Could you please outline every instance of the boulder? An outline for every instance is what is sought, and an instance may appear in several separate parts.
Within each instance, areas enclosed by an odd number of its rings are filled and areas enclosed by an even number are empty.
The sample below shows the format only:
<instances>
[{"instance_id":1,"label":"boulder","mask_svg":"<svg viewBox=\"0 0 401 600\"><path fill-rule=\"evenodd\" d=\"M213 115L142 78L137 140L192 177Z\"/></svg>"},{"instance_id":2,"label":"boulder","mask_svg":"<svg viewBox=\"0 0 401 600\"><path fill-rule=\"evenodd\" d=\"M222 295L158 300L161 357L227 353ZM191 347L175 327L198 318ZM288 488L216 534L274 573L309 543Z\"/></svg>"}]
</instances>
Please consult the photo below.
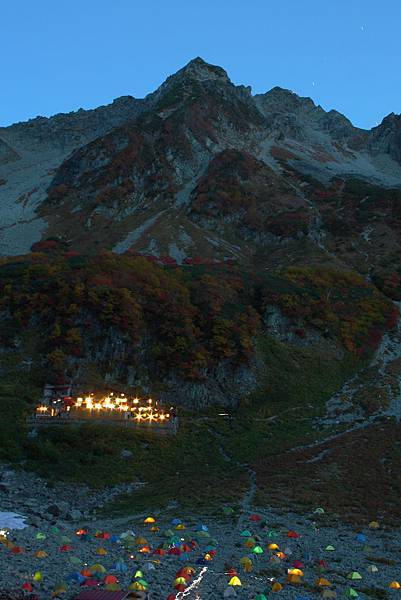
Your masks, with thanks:
<instances>
[{"instance_id":1,"label":"boulder","mask_svg":"<svg viewBox=\"0 0 401 600\"><path fill-rule=\"evenodd\" d=\"M83 515L81 511L76 509L72 509L66 515L68 520L73 521L79 521L82 519Z\"/></svg>"},{"instance_id":2,"label":"boulder","mask_svg":"<svg viewBox=\"0 0 401 600\"><path fill-rule=\"evenodd\" d=\"M46 510L47 513L53 516L60 516L62 512L59 506L55 504L51 504L53 505L48 506Z\"/></svg>"}]
</instances>

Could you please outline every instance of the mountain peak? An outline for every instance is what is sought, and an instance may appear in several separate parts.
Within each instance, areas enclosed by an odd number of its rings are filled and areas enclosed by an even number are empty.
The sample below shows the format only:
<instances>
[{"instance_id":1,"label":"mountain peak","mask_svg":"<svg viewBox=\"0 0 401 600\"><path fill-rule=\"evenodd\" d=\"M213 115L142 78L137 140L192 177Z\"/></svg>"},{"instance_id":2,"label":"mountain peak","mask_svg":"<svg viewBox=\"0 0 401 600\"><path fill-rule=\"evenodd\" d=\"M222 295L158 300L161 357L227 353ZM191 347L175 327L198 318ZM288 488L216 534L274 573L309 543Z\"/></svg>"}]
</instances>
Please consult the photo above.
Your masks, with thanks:
<instances>
[{"instance_id":1,"label":"mountain peak","mask_svg":"<svg viewBox=\"0 0 401 600\"><path fill-rule=\"evenodd\" d=\"M220 84L233 86L225 70L221 67L209 64L200 57L196 57L189 62L175 73L167 78L157 90L146 97L150 105L156 104L164 97L177 87L181 88L181 94L184 89L190 93L194 83L214 82Z\"/></svg>"},{"instance_id":2,"label":"mountain peak","mask_svg":"<svg viewBox=\"0 0 401 600\"><path fill-rule=\"evenodd\" d=\"M225 83L231 83L226 71L222 67L210 64L198 56L190 61L171 78L174 78L184 76L188 76L199 81L212 80L218 80Z\"/></svg>"},{"instance_id":3,"label":"mountain peak","mask_svg":"<svg viewBox=\"0 0 401 600\"><path fill-rule=\"evenodd\" d=\"M290 90L276 86L264 94L258 96L263 99L265 104L268 103L270 107L275 109L279 112L284 112L297 110L301 107L309 109L315 109L316 106L312 99L308 97L301 97L291 90Z\"/></svg>"}]
</instances>

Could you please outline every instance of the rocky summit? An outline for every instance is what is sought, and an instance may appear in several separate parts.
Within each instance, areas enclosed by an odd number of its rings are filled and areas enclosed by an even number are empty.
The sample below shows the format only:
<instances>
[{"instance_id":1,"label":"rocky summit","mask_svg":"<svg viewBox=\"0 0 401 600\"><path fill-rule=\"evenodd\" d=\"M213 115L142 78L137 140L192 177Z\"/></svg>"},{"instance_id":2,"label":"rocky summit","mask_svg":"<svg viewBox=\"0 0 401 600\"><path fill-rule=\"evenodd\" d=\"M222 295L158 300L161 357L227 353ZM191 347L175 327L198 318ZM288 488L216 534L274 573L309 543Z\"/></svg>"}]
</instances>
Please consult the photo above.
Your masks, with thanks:
<instances>
[{"instance_id":1,"label":"rocky summit","mask_svg":"<svg viewBox=\"0 0 401 600\"><path fill-rule=\"evenodd\" d=\"M287 598L371 597L386 600L400 588L396 528L400 526L401 392L401 116L392 113L370 131L357 128L344 116L279 87L255 96L248 86L235 86L223 69L196 58L142 100L127 95L101 108L32 119L0 130L0 515L22 514L28 527L0 535L0 586L6 597L74 598L83 587L114 592L128 587L141 598L219 598L232 596L263 600L272 590ZM155 399L165 408L174 407L174 431L108 425L98 419L81 422L50 420L51 427L41 427L32 415L45 385L69 387L68 403L81 394L110 392ZM151 514L157 518L154 530L144 520Z\"/></svg>"},{"instance_id":2,"label":"rocky summit","mask_svg":"<svg viewBox=\"0 0 401 600\"><path fill-rule=\"evenodd\" d=\"M324 238L328 250L346 236L361 260L385 230L397 237L397 207L389 207L386 214L373 214L372 199L364 209L364 217L350 227L348 210L341 206L345 196L340 191L351 181L358 181L360 185L348 209L359 212L367 194L371 199L374 186L397 195L401 185L400 117L392 113L378 126L369 131L357 128L344 116L334 110L326 112L309 98L303 98L288 90L276 87L264 94L252 95L250 87L234 85L224 70L196 58L142 100L126 96L98 109L38 118L0 129L0 251L4 256L28 253L33 245L51 238L60 239L77 251L111 250L121 253L132 250L156 256L169 256L179 264L195 256L205 258L251 260L260 252L270 255L283 247ZM337 251L337 255L348 264L348 257ZM335 212L336 232L331 226ZM363 232L370 231L367 242Z\"/></svg>"}]
</instances>

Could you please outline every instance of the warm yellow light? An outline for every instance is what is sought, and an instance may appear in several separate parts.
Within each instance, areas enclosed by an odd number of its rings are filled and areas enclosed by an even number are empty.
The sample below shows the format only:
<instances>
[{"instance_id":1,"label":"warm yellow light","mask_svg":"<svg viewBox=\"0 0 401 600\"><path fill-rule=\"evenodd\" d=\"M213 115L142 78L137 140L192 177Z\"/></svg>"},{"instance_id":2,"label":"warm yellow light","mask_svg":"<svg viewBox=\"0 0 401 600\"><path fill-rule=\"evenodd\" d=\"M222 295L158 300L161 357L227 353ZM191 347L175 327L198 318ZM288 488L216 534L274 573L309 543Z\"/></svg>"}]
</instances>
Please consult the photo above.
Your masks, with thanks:
<instances>
[{"instance_id":1,"label":"warm yellow light","mask_svg":"<svg viewBox=\"0 0 401 600\"><path fill-rule=\"evenodd\" d=\"M159 412L158 402L150 398L141 400L140 398L136 397L132 399L127 397L123 394L115 395L112 392L99 399L95 397L92 392L85 397L78 397L73 405L73 409L77 409L101 412L115 412L122 413L130 412L136 421L161 422L170 419L170 413ZM44 405L40 405L35 408L36 413L46 413L52 416L58 415L58 409L49 407ZM71 411L71 407L67 406L66 411Z\"/></svg>"}]
</instances>

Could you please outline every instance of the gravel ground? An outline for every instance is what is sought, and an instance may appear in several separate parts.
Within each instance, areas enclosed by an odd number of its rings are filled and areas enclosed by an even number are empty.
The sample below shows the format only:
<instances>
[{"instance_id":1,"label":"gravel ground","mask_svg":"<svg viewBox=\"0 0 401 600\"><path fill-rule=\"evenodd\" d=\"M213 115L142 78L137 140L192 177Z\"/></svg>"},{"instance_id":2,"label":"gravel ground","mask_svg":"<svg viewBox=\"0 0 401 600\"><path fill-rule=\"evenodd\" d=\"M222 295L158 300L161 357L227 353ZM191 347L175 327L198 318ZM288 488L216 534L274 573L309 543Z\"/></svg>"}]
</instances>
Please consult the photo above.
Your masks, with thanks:
<instances>
[{"instance_id":1,"label":"gravel ground","mask_svg":"<svg viewBox=\"0 0 401 600\"><path fill-rule=\"evenodd\" d=\"M329 589L343 597L352 588L362 597L384 600L401 592L389 588L389 582L401 580L399 531L388 529L381 523L379 529L372 529L367 522L361 531L339 522L330 513L301 515L288 511L279 511L264 507L258 510L259 521L252 519L252 502L255 489L254 476L250 469L250 487L244 497L240 512L225 516L222 506L221 517L175 515L183 520L186 529L178 529L172 521L171 507L154 516L159 531L150 531L151 525L144 523L145 514L123 519L98 519L95 510L118 493L134 486L122 486L95 493L84 486L49 486L36 476L0 467L0 511L13 511L26 517L27 528L20 530L10 530L0 546L0 590L20 595L23 584L28 582L33 585L33 594L42 600L53 597L73 599L80 591L79 572L100 563L106 570L98 581L100 587L105 588L104 578L107 574L116 576L122 589L126 589L140 569L148 585L148 598L152 600L165 599L171 594L192 600L225 598L234 595L239 598L252 600L260 593L271 594L274 582L280 582L285 587L277 593L284 598L303 599L321 596L323 589ZM195 572L185 591L178 593L174 586L175 574L185 566L194 566ZM303 574L300 585L286 583L287 573L295 561L301 561ZM154 550L163 544L167 550L175 545L189 544L190 550L179 555L154 555ZM230 567L238 572L242 586L228 586ZM256 554L244 545L251 536L264 553ZM328 588L315 586L319 577L326 577L332 585ZM246 572L240 563L245 556L252 561L252 570ZM352 571L357 571L363 579L350 581L346 576ZM217 551L210 561L203 559L211 547ZM201 538L198 531L201 523L209 529ZM40 570L43 580L35 582L34 574ZM35 554L42 549L48 556L39 559ZM125 572L116 568L118 562L126 564ZM367 569L375 564L379 571L373 574ZM279 550L268 549L269 543L277 543ZM290 530L294 531L301 537L287 537ZM11 546L23 548L22 553L15 553ZM56 588L63 588L65 592L54 595ZM83 536L76 533L81 529L89 531ZM106 537L99 537L99 532L107 532ZM326 550L327 545L332 545L335 550ZM241 535L247 529L250 536ZM148 546L149 552L139 551ZM188 587L199 579L193 588ZM318 561L326 561L325 567ZM285 553L279 557L277 551Z\"/></svg>"},{"instance_id":2,"label":"gravel ground","mask_svg":"<svg viewBox=\"0 0 401 600\"><path fill-rule=\"evenodd\" d=\"M126 521L89 519L77 525L61 520L52 526L47 520L23 530L9 532L8 539L24 549L23 553L15 554L3 544L0 548L0 588L9 591L21 589L24 582L32 582L38 598L51 598L53 592L63 581L67 590L61 597L73 599L81 587L71 579L75 573L99 563L105 567L106 573L117 576L121 587L126 588L140 569L149 585L149 599L166 599L170 593L177 593L173 586L176 572L184 566L189 565L195 568L194 580L203 575L197 587L185 594L186 598L223 598L230 578L226 573L230 567L237 570L242 586L235 587L236 597L252 599L260 592L269 593L275 580L285 585L279 593L284 598L311 597L320 595L324 588L317 588L315 584L318 577L325 577L333 584L330 588L343 596L351 586L362 597L375 597L386 592L393 595L401 592L389 589L390 581L401 579L399 559L401 549L398 532L366 528L362 533L367 541L357 539L358 532L340 524L329 525L329 516L302 516L292 513L280 513L263 510L261 523L252 521L249 514L229 517L222 515L221 522L205 518L211 538L199 538L196 530L202 519L184 521L187 529L179 530L161 515L156 519L160 532L150 532L150 526L143 523L143 516ZM194 549L180 556L171 555L157 556L151 553L141 553L138 549L148 546L152 550L171 539L164 535L165 529L171 529L181 542L197 539L198 543ZM287 571L295 560L303 562L304 576L300 585L285 584ZM256 556L245 544L247 537L241 535L240 527L247 528L264 552ZM135 538L144 537L148 543L133 543L128 548L120 536L127 531L133 532ZM273 541L286 556L272 561L275 552L266 548ZM249 556L253 564L252 572L245 572L241 566L240 559ZM216 547L216 555L209 561L199 564L209 547ZM362 580L350 581L346 575L355 570L362 576ZM83 539L76 533L78 528L87 529L90 534ZM124 561L128 571L122 572L115 568L118 561ZM43 581L34 583L33 577L36 571L42 571ZM111 533L109 540L96 537L98 531ZM288 529L296 530L300 538L288 538ZM34 557L37 550L43 550L49 555L45 558ZM375 563L379 569L377 573L370 573L367 567ZM324 571L317 563L322 560L328 562ZM37 533L45 534L46 539L37 539ZM71 550L61 551L62 546L71 546ZM325 550L328 545L334 546L334 551ZM99 549L104 549L107 554L99 555Z\"/></svg>"}]
</instances>

